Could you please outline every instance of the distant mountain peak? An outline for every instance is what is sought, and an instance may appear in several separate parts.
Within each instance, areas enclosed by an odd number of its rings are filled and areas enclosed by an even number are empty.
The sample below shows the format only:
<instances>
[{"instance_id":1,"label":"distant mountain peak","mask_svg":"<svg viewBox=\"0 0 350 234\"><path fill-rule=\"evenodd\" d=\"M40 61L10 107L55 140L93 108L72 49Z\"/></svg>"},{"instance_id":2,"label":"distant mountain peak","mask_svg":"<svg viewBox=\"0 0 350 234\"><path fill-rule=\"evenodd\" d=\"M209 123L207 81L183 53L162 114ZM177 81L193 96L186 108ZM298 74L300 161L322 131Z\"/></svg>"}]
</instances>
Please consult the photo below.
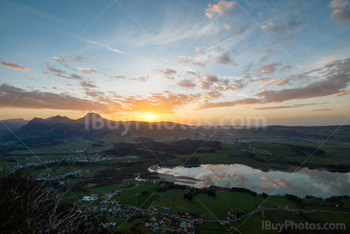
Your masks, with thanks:
<instances>
[{"instance_id":1,"label":"distant mountain peak","mask_svg":"<svg viewBox=\"0 0 350 234\"><path fill-rule=\"evenodd\" d=\"M28 122L41 122L45 120L43 118L35 117L33 119Z\"/></svg>"},{"instance_id":2,"label":"distant mountain peak","mask_svg":"<svg viewBox=\"0 0 350 234\"><path fill-rule=\"evenodd\" d=\"M52 123L65 123L73 121L73 120L65 116L64 116L56 115L58 116L53 116L46 119L47 122Z\"/></svg>"},{"instance_id":3,"label":"distant mountain peak","mask_svg":"<svg viewBox=\"0 0 350 234\"><path fill-rule=\"evenodd\" d=\"M54 116L47 118L48 120L61 119L70 119L68 117L64 116L63 116L58 115Z\"/></svg>"},{"instance_id":4,"label":"distant mountain peak","mask_svg":"<svg viewBox=\"0 0 350 234\"><path fill-rule=\"evenodd\" d=\"M91 112L87 114L83 117L83 119L87 118L91 119L91 117L98 118L104 118L102 116L96 113L92 112Z\"/></svg>"},{"instance_id":5,"label":"distant mountain peak","mask_svg":"<svg viewBox=\"0 0 350 234\"><path fill-rule=\"evenodd\" d=\"M105 120L102 116L96 113L92 112L91 112L89 113L88 113L83 117L79 119L75 120L78 123L91 123L91 121L98 119Z\"/></svg>"}]
</instances>

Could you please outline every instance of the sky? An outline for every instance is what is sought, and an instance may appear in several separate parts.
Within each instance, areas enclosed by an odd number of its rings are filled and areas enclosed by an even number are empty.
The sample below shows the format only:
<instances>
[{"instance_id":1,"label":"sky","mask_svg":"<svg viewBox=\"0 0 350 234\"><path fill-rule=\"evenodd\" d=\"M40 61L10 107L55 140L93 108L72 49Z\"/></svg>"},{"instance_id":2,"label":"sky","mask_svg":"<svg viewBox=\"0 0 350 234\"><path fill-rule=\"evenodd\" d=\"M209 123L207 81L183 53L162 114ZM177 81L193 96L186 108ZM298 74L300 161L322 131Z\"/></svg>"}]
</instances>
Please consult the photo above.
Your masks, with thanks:
<instances>
[{"instance_id":1,"label":"sky","mask_svg":"<svg viewBox=\"0 0 350 234\"><path fill-rule=\"evenodd\" d=\"M130 0L38 1L1 0L0 8L0 119L22 118L31 119L35 117L46 118L59 115L77 119L89 112L96 112L106 118L116 120L171 121L195 125L224 124L246 124L249 118L264 119L268 125L327 125L350 124L350 2L345 0L277 1L244 0L236 1L154 0L136 1Z\"/></svg>"}]
</instances>

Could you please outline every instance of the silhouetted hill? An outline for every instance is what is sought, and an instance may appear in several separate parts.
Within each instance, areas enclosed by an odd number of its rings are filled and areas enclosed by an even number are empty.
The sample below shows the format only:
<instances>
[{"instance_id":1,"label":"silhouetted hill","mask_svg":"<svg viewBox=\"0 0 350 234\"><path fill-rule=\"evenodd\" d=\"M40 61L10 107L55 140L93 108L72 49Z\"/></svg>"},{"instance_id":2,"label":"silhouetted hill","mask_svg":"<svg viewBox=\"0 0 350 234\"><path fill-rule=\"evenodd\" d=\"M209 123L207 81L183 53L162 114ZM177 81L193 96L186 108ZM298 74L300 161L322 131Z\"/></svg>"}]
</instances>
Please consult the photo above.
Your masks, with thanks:
<instances>
[{"instance_id":1,"label":"silhouetted hill","mask_svg":"<svg viewBox=\"0 0 350 234\"><path fill-rule=\"evenodd\" d=\"M9 128L12 131L15 131L29 122L29 120L25 120L20 118L18 119L14 119L2 120L0 123L0 135L3 135L8 133L10 132Z\"/></svg>"},{"instance_id":2,"label":"silhouetted hill","mask_svg":"<svg viewBox=\"0 0 350 234\"><path fill-rule=\"evenodd\" d=\"M348 134L350 131L350 125L346 125L340 126L336 125L330 126L286 126L274 125L272 126L267 126L266 128L250 129L240 129L235 131L236 133L245 134L249 133L250 134L255 135L259 137L272 137L280 136L288 138L298 138L306 140L310 139L317 140L340 140L346 142L350 141L350 135Z\"/></svg>"},{"instance_id":3,"label":"silhouetted hill","mask_svg":"<svg viewBox=\"0 0 350 234\"><path fill-rule=\"evenodd\" d=\"M13 128L14 135L8 131L2 135L2 140L6 142L11 141L18 141L17 137L23 141L27 146L36 145L50 145L55 144L67 139L79 137L87 139L104 136L111 133L121 136L144 137L150 147L162 147L157 143L150 140L155 137L160 137L169 138L181 136L186 137L198 136L199 132L205 132L211 134L210 130L196 129L192 129L186 125L168 122L154 122L154 123L138 121L129 121L125 122L108 120L95 113L89 113L80 119L74 120L64 116L56 116L45 119L39 118L35 118L27 123L25 120L11 120L3 121ZM265 128L250 128L220 130L244 136L265 138L274 137L294 138L306 140L324 140L328 138L335 140L350 141L349 135L350 125L345 126L324 126L314 127L297 126L293 127L287 126L269 126Z\"/></svg>"},{"instance_id":4,"label":"silhouetted hill","mask_svg":"<svg viewBox=\"0 0 350 234\"><path fill-rule=\"evenodd\" d=\"M153 123L133 121L124 122L105 119L101 116L95 113L89 113L82 118L75 120L66 117L56 116L45 119L39 118L34 118L26 124L18 128L13 132L17 135L15 137L11 132L3 136L3 141L18 141L17 137L21 139L27 146L34 145L48 145L57 143L65 139L77 137L90 138L101 136L109 133L113 133L121 135L129 135L134 136L135 134L139 136L160 133L165 133L165 134L176 131L187 131L187 127L184 125L172 123L167 125L160 123ZM170 129L165 126L171 126Z\"/></svg>"}]
</instances>

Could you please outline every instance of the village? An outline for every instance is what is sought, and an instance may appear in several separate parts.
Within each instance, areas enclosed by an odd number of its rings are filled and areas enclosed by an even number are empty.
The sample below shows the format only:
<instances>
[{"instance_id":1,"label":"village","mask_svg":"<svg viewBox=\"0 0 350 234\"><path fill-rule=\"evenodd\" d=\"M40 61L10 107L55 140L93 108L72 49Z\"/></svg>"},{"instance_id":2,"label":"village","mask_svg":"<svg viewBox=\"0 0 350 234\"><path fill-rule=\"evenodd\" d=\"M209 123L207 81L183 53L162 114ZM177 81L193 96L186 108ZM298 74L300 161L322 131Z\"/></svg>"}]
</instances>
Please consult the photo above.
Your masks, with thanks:
<instances>
[{"instance_id":1,"label":"village","mask_svg":"<svg viewBox=\"0 0 350 234\"><path fill-rule=\"evenodd\" d=\"M95 193L83 197L80 201L84 207L88 207L97 217L106 217L107 222L103 223L105 227L118 228L117 222L113 221L116 218L123 218L129 220L139 219L144 221L144 226L154 232L181 233L195 233L195 225L214 223L218 223L221 225L226 226L232 232L234 232L236 228L229 224L233 221L236 221L254 213L260 213L262 217L266 217L265 208L260 206L253 212L249 213L245 210L236 211L230 210L227 211L227 217L223 220L219 220L215 219L211 220L205 220L190 212L177 212L174 214L171 207L155 207L151 205L147 208L143 208L129 205L121 205L117 199L117 196L126 191L125 189L119 189L112 192L109 192L102 195ZM282 206L274 209L284 210L289 209L287 206L283 207ZM101 200L97 205L96 200Z\"/></svg>"},{"instance_id":2,"label":"village","mask_svg":"<svg viewBox=\"0 0 350 234\"><path fill-rule=\"evenodd\" d=\"M128 160L138 158L138 156L129 156L119 157L112 155L102 155L98 153L94 153L96 154L90 155L73 157L63 158L65 159L46 160L42 160L30 162L20 163L16 164L13 169L15 171L19 169L25 168L36 167L45 165L56 164L64 162L74 162L72 163L81 162L99 162L117 160L123 159L124 160Z\"/></svg>"}]
</instances>

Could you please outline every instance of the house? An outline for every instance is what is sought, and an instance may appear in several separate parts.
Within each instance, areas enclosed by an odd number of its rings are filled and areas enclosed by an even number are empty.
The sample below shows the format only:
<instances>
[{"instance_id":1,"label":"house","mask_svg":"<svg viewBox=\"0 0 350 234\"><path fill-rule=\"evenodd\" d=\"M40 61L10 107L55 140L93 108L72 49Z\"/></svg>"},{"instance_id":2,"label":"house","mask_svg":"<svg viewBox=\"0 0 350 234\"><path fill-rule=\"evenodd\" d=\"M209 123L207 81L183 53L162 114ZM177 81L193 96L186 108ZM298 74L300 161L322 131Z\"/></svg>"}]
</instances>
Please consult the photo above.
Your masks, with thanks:
<instances>
[{"instance_id":1,"label":"house","mask_svg":"<svg viewBox=\"0 0 350 234\"><path fill-rule=\"evenodd\" d=\"M186 227L186 223L185 222L181 222L180 227L185 228Z\"/></svg>"},{"instance_id":2,"label":"house","mask_svg":"<svg viewBox=\"0 0 350 234\"><path fill-rule=\"evenodd\" d=\"M90 202L95 200L96 199L90 196L85 196L80 200L83 202Z\"/></svg>"}]
</instances>

